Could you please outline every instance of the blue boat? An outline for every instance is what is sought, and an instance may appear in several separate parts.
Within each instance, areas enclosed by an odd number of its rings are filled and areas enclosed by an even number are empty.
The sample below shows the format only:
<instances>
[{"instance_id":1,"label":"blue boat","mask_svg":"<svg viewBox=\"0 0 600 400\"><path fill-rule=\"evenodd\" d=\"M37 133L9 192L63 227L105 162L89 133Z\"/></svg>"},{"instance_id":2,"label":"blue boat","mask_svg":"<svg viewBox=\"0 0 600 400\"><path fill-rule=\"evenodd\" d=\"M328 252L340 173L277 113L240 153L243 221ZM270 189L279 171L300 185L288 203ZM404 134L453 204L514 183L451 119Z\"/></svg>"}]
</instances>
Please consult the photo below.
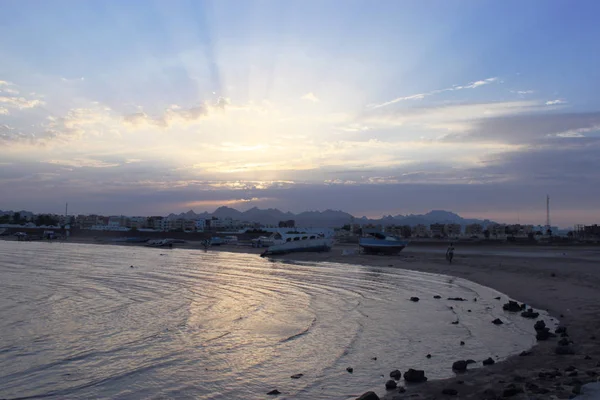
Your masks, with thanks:
<instances>
[{"instance_id":1,"label":"blue boat","mask_svg":"<svg viewBox=\"0 0 600 400\"><path fill-rule=\"evenodd\" d=\"M407 246L409 241L401 239L395 236L388 235L381 232L368 233L368 236L362 237L359 240L359 245L365 253L372 254L377 254L381 253L390 254L397 254Z\"/></svg>"}]
</instances>

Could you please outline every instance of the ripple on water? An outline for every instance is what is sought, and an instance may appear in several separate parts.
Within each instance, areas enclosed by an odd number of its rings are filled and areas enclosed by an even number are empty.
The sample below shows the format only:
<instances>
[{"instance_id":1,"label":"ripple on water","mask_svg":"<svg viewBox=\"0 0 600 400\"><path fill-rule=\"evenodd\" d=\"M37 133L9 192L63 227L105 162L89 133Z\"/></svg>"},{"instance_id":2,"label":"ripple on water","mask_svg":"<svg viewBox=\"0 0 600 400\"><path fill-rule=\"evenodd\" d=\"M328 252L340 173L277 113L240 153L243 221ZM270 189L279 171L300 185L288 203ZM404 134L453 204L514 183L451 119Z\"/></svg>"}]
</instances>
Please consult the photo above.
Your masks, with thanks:
<instances>
[{"instance_id":1,"label":"ripple on water","mask_svg":"<svg viewBox=\"0 0 600 400\"><path fill-rule=\"evenodd\" d=\"M405 370L412 367L425 369L430 379L452 376L450 365L456 358L482 360L490 356L502 358L529 347L534 343L532 323L502 312L496 291L460 279L389 268L323 263L274 262L248 254L173 249L160 258L161 249L152 248L66 244L0 242L0 366L0 398L30 397L71 398L135 398L164 396L195 399L266 398L266 392L276 387L284 394L279 398L352 398L378 382L393 369ZM507 322L500 327L489 322L498 316ZM459 296L470 300L456 303L445 298ZM305 374L301 379L289 379L297 373ZM407 301L412 296L419 296L420 302ZM346 372L348 365L354 368L353 375Z\"/></svg>"}]
</instances>

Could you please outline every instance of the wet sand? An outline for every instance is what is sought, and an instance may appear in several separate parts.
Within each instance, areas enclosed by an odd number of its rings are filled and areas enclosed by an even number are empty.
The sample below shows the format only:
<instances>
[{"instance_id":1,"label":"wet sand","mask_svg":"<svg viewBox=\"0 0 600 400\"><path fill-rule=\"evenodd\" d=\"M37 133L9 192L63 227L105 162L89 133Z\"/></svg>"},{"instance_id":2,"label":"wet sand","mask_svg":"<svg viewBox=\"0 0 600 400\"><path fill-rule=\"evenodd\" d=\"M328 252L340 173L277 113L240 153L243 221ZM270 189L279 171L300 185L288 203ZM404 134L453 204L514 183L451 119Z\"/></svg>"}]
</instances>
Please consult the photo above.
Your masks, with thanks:
<instances>
[{"instance_id":1,"label":"wet sand","mask_svg":"<svg viewBox=\"0 0 600 400\"><path fill-rule=\"evenodd\" d=\"M599 381L600 372L600 247L553 247L488 246L484 245L462 249L457 244L454 262L450 266L444 259L445 243L438 245L409 247L397 256L371 256L359 254L343 255L344 251L355 251L357 246L337 246L329 253L296 253L277 258L309 262L335 262L406 269L461 277L497 290L534 308L546 310L566 327L575 355L555 355L559 337L539 342L528 356L515 356L491 366L482 367L479 359L476 367L451 379L434 381L418 384L405 384L402 379L397 383L407 390L401 394L398 389L387 391L384 399L440 399L453 397L441 393L445 389L455 389L459 399L475 399L480 400L502 398L504 393L517 392L511 399L570 399L582 384ZM227 251L259 254L263 251L246 246L222 246L208 251ZM374 382L371 389L380 394L386 393L384 385L388 379L387 372L380 382ZM187 243L174 247L200 248L199 243ZM86 243L94 243L94 240L82 240Z\"/></svg>"}]
</instances>

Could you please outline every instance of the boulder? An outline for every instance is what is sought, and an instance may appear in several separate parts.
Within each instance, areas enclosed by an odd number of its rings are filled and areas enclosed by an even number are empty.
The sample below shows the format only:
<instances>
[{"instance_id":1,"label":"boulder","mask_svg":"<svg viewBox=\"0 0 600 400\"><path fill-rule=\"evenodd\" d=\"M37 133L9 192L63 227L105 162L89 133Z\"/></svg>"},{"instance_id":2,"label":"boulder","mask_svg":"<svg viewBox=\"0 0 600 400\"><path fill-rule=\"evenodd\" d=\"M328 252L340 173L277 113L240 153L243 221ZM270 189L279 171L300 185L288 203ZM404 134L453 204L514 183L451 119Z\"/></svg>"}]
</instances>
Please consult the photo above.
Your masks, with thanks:
<instances>
[{"instance_id":1,"label":"boulder","mask_svg":"<svg viewBox=\"0 0 600 400\"><path fill-rule=\"evenodd\" d=\"M411 296L410 301L414 302L418 302L420 300L419 297L414 296L416 297L412 297Z\"/></svg>"},{"instance_id":2,"label":"boulder","mask_svg":"<svg viewBox=\"0 0 600 400\"><path fill-rule=\"evenodd\" d=\"M276 389L270 391L266 394L269 395L278 395L282 393Z\"/></svg>"},{"instance_id":3,"label":"boulder","mask_svg":"<svg viewBox=\"0 0 600 400\"><path fill-rule=\"evenodd\" d=\"M503 310L511 312L517 312L521 311L521 306L518 302L510 300L509 301L509 302L504 304L503 306Z\"/></svg>"},{"instance_id":4,"label":"boulder","mask_svg":"<svg viewBox=\"0 0 600 400\"><path fill-rule=\"evenodd\" d=\"M558 341L558 345L561 346L567 346L572 342L568 339L566 338L562 338Z\"/></svg>"},{"instance_id":5,"label":"boulder","mask_svg":"<svg viewBox=\"0 0 600 400\"><path fill-rule=\"evenodd\" d=\"M404 373L404 380L407 382L412 382L414 383L423 382L427 381L427 377L425 376L425 372L422 370L417 370L410 368L409 370Z\"/></svg>"},{"instance_id":6,"label":"boulder","mask_svg":"<svg viewBox=\"0 0 600 400\"><path fill-rule=\"evenodd\" d=\"M454 321L450 323L456 325L459 324L459 321Z\"/></svg>"},{"instance_id":7,"label":"boulder","mask_svg":"<svg viewBox=\"0 0 600 400\"><path fill-rule=\"evenodd\" d=\"M446 300L455 301L465 301L467 300L460 297L450 297Z\"/></svg>"},{"instance_id":8,"label":"boulder","mask_svg":"<svg viewBox=\"0 0 600 400\"><path fill-rule=\"evenodd\" d=\"M458 391L456 389L450 388L446 388L442 390L442 393L443 395L456 396L458 395Z\"/></svg>"},{"instance_id":9,"label":"boulder","mask_svg":"<svg viewBox=\"0 0 600 400\"><path fill-rule=\"evenodd\" d=\"M467 367L467 361L463 360L459 360L459 361L454 362L452 366L452 369L456 371L466 371Z\"/></svg>"},{"instance_id":10,"label":"boulder","mask_svg":"<svg viewBox=\"0 0 600 400\"><path fill-rule=\"evenodd\" d=\"M292 374L291 379L299 379L304 375L300 373L298 374L293 375Z\"/></svg>"},{"instance_id":11,"label":"boulder","mask_svg":"<svg viewBox=\"0 0 600 400\"><path fill-rule=\"evenodd\" d=\"M380 400L380 398L374 392L370 391L361 395L360 397L356 398L356 400Z\"/></svg>"},{"instance_id":12,"label":"boulder","mask_svg":"<svg viewBox=\"0 0 600 400\"><path fill-rule=\"evenodd\" d=\"M483 361L483 365L488 366L486 365L491 365L495 364L495 361L490 357L484 360Z\"/></svg>"},{"instance_id":13,"label":"boulder","mask_svg":"<svg viewBox=\"0 0 600 400\"><path fill-rule=\"evenodd\" d=\"M539 313L533 311L533 309L529 309L529 310L522 312L521 315L522 317L530 319L534 319L539 317Z\"/></svg>"},{"instance_id":14,"label":"boulder","mask_svg":"<svg viewBox=\"0 0 600 400\"><path fill-rule=\"evenodd\" d=\"M393 370L395 371L391 371L389 375L390 377L396 380L400 380L402 374L401 373L399 370Z\"/></svg>"},{"instance_id":15,"label":"boulder","mask_svg":"<svg viewBox=\"0 0 600 400\"><path fill-rule=\"evenodd\" d=\"M351 367L347 367L346 370L348 373L353 373L353 368Z\"/></svg>"},{"instance_id":16,"label":"boulder","mask_svg":"<svg viewBox=\"0 0 600 400\"><path fill-rule=\"evenodd\" d=\"M432 357L431 354L427 354L426 357L427 359L428 357L428 359Z\"/></svg>"},{"instance_id":17,"label":"boulder","mask_svg":"<svg viewBox=\"0 0 600 400\"><path fill-rule=\"evenodd\" d=\"M441 296L437 295L434 295L433 298L436 299L441 299Z\"/></svg>"},{"instance_id":18,"label":"boulder","mask_svg":"<svg viewBox=\"0 0 600 400\"><path fill-rule=\"evenodd\" d=\"M567 327L563 326L560 326L556 328L555 332L556 334L560 334L567 333Z\"/></svg>"},{"instance_id":19,"label":"boulder","mask_svg":"<svg viewBox=\"0 0 600 400\"><path fill-rule=\"evenodd\" d=\"M544 321L543 320L539 320L534 324L534 328L536 331L545 329L546 327L546 325Z\"/></svg>"},{"instance_id":20,"label":"boulder","mask_svg":"<svg viewBox=\"0 0 600 400\"><path fill-rule=\"evenodd\" d=\"M387 390L391 390L397 388L397 384L395 380L391 379L385 383L385 387Z\"/></svg>"},{"instance_id":21,"label":"boulder","mask_svg":"<svg viewBox=\"0 0 600 400\"><path fill-rule=\"evenodd\" d=\"M503 324L503 321L498 318L495 319L491 322L496 325L500 325Z\"/></svg>"},{"instance_id":22,"label":"boulder","mask_svg":"<svg viewBox=\"0 0 600 400\"><path fill-rule=\"evenodd\" d=\"M464 341L460 341L460 345L463 346L465 345L465 342Z\"/></svg>"}]
</instances>

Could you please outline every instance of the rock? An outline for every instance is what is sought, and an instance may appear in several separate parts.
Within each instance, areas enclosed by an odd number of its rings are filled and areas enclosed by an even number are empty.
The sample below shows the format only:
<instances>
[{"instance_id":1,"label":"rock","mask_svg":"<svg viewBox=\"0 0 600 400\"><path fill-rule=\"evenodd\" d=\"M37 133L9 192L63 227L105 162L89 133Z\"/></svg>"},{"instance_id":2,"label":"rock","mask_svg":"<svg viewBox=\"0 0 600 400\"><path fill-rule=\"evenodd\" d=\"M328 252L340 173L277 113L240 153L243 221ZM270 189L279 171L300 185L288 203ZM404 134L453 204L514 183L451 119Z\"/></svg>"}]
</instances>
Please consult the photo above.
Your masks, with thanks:
<instances>
[{"instance_id":1,"label":"rock","mask_svg":"<svg viewBox=\"0 0 600 400\"><path fill-rule=\"evenodd\" d=\"M591 335L590 340L596 340L596 336L592 336Z\"/></svg>"},{"instance_id":2,"label":"rock","mask_svg":"<svg viewBox=\"0 0 600 400\"><path fill-rule=\"evenodd\" d=\"M467 359L466 361L467 365L474 364L476 363L476 361L471 359Z\"/></svg>"},{"instance_id":3,"label":"rock","mask_svg":"<svg viewBox=\"0 0 600 400\"><path fill-rule=\"evenodd\" d=\"M539 313L535 312L531 309L528 310L521 313L521 315L522 317L530 319L534 319L539 317Z\"/></svg>"},{"instance_id":4,"label":"rock","mask_svg":"<svg viewBox=\"0 0 600 400\"><path fill-rule=\"evenodd\" d=\"M455 325L459 323L459 321L454 321L450 324L454 324Z\"/></svg>"},{"instance_id":5,"label":"rock","mask_svg":"<svg viewBox=\"0 0 600 400\"><path fill-rule=\"evenodd\" d=\"M411 296L410 301L417 302L420 300L419 297L412 297Z\"/></svg>"},{"instance_id":6,"label":"rock","mask_svg":"<svg viewBox=\"0 0 600 400\"><path fill-rule=\"evenodd\" d=\"M556 274L555 273L551 273L551 277L556 277Z\"/></svg>"},{"instance_id":7,"label":"rock","mask_svg":"<svg viewBox=\"0 0 600 400\"><path fill-rule=\"evenodd\" d=\"M599 375L598 374L597 372L592 370L588 370L587 372L586 370L586 374L591 377L595 377Z\"/></svg>"},{"instance_id":8,"label":"rock","mask_svg":"<svg viewBox=\"0 0 600 400\"><path fill-rule=\"evenodd\" d=\"M499 300L502 298L499 296L498 296L493 299Z\"/></svg>"},{"instance_id":9,"label":"rock","mask_svg":"<svg viewBox=\"0 0 600 400\"><path fill-rule=\"evenodd\" d=\"M554 337L555 335L549 332L548 328L543 329L545 330L538 330L536 335L536 339L539 341L543 341L547 340L551 337Z\"/></svg>"},{"instance_id":10,"label":"rock","mask_svg":"<svg viewBox=\"0 0 600 400\"><path fill-rule=\"evenodd\" d=\"M372 360L376 361L377 359L377 357L372 357Z\"/></svg>"},{"instance_id":11,"label":"rock","mask_svg":"<svg viewBox=\"0 0 600 400\"><path fill-rule=\"evenodd\" d=\"M466 301L466 300L460 297L450 297L446 300L455 301Z\"/></svg>"},{"instance_id":12,"label":"rock","mask_svg":"<svg viewBox=\"0 0 600 400\"><path fill-rule=\"evenodd\" d=\"M442 390L442 394L445 395L454 396L458 395L458 391L456 389L450 388L446 388Z\"/></svg>"},{"instance_id":13,"label":"rock","mask_svg":"<svg viewBox=\"0 0 600 400\"><path fill-rule=\"evenodd\" d=\"M370 391L369 391L360 396L361 397L356 398L356 400L380 400L380 399L374 392Z\"/></svg>"},{"instance_id":14,"label":"rock","mask_svg":"<svg viewBox=\"0 0 600 400\"><path fill-rule=\"evenodd\" d=\"M353 373L353 368L351 367L347 367L346 370L348 373Z\"/></svg>"},{"instance_id":15,"label":"rock","mask_svg":"<svg viewBox=\"0 0 600 400\"><path fill-rule=\"evenodd\" d=\"M437 295L434 295L433 298L436 299L441 299L441 296Z\"/></svg>"},{"instance_id":16,"label":"rock","mask_svg":"<svg viewBox=\"0 0 600 400\"><path fill-rule=\"evenodd\" d=\"M134 266L132 265L130 265L130 268L134 268Z\"/></svg>"},{"instance_id":17,"label":"rock","mask_svg":"<svg viewBox=\"0 0 600 400\"><path fill-rule=\"evenodd\" d=\"M593 358L591 356L587 355L583 358L586 360L590 360Z\"/></svg>"},{"instance_id":18,"label":"rock","mask_svg":"<svg viewBox=\"0 0 600 400\"><path fill-rule=\"evenodd\" d=\"M431 354L427 354L426 357L426 358L430 359L432 357Z\"/></svg>"},{"instance_id":19,"label":"rock","mask_svg":"<svg viewBox=\"0 0 600 400\"><path fill-rule=\"evenodd\" d=\"M547 327L546 326L545 322L543 320L539 320L534 324L534 328L536 331L541 330L542 330Z\"/></svg>"},{"instance_id":20,"label":"rock","mask_svg":"<svg viewBox=\"0 0 600 400\"><path fill-rule=\"evenodd\" d=\"M427 381L427 377L425 376L425 372L422 370L417 370L410 368L409 370L404 373L404 380L408 382L415 382L413 383L423 382Z\"/></svg>"},{"instance_id":21,"label":"rock","mask_svg":"<svg viewBox=\"0 0 600 400\"><path fill-rule=\"evenodd\" d=\"M395 380L391 379L392 380L388 380L385 384L385 388L388 390L391 390L397 388L397 384Z\"/></svg>"},{"instance_id":22,"label":"rock","mask_svg":"<svg viewBox=\"0 0 600 400\"><path fill-rule=\"evenodd\" d=\"M576 367L572 366L568 366L570 367L565 368L565 372L571 372L576 370Z\"/></svg>"},{"instance_id":23,"label":"rock","mask_svg":"<svg viewBox=\"0 0 600 400\"><path fill-rule=\"evenodd\" d=\"M460 360L455 362L454 362L452 366L452 369L456 371L466 371L468 363L464 360Z\"/></svg>"},{"instance_id":24,"label":"rock","mask_svg":"<svg viewBox=\"0 0 600 400\"><path fill-rule=\"evenodd\" d=\"M398 389L398 393L405 393L406 391L406 389L402 386L401 385Z\"/></svg>"},{"instance_id":25,"label":"rock","mask_svg":"<svg viewBox=\"0 0 600 400\"><path fill-rule=\"evenodd\" d=\"M489 388L487 389L485 389L482 394L482 400L495 400L497 399L497 395L495 391L493 389Z\"/></svg>"},{"instance_id":26,"label":"rock","mask_svg":"<svg viewBox=\"0 0 600 400\"><path fill-rule=\"evenodd\" d=\"M496 325L500 325L503 324L503 321L498 318L495 319L491 322Z\"/></svg>"},{"instance_id":27,"label":"rock","mask_svg":"<svg viewBox=\"0 0 600 400\"><path fill-rule=\"evenodd\" d=\"M578 371L572 371L574 372L570 372L566 375L569 377L573 377L578 376Z\"/></svg>"},{"instance_id":28,"label":"rock","mask_svg":"<svg viewBox=\"0 0 600 400\"><path fill-rule=\"evenodd\" d=\"M575 354L575 352L573 348L569 345L563 346L561 346L560 345L555 348L555 354L560 355L571 355Z\"/></svg>"},{"instance_id":29,"label":"rock","mask_svg":"<svg viewBox=\"0 0 600 400\"><path fill-rule=\"evenodd\" d=\"M578 385L575 385L572 390L572 393L578 395L582 393L582 387L579 383Z\"/></svg>"},{"instance_id":30,"label":"rock","mask_svg":"<svg viewBox=\"0 0 600 400\"><path fill-rule=\"evenodd\" d=\"M267 395L278 395L282 393L276 389L274 389L267 393Z\"/></svg>"},{"instance_id":31,"label":"rock","mask_svg":"<svg viewBox=\"0 0 600 400\"><path fill-rule=\"evenodd\" d=\"M517 312L521 311L521 306L518 302L510 300L509 301L509 302L504 304L503 306L503 310L511 312Z\"/></svg>"},{"instance_id":32,"label":"rock","mask_svg":"<svg viewBox=\"0 0 600 400\"><path fill-rule=\"evenodd\" d=\"M400 380L402 374L401 373L399 370L395 370L391 372L390 372L389 376L394 379L396 380Z\"/></svg>"},{"instance_id":33,"label":"rock","mask_svg":"<svg viewBox=\"0 0 600 400\"><path fill-rule=\"evenodd\" d=\"M528 356L532 354L532 352L530 351L523 351L518 355L521 356Z\"/></svg>"},{"instance_id":34,"label":"rock","mask_svg":"<svg viewBox=\"0 0 600 400\"><path fill-rule=\"evenodd\" d=\"M463 346L465 345L465 342L464 341L460 341L460 345Z\"/></svg>"},{"instance_id":35,"label":"rock","mask_svg":"<svg viewBox=\"0 0 600 400\"><path fill-rule=\"evenodd\" d=\"M477 302L477 298L474 298L473 301L476 302Z\"/></svg>"},{"instance_id":36,"label":"rock","mask_svg":"<svg viewBox=\"0 0 600 400\"><path fill-rule=\"evenodd\" d=\"M560 334L567 333L567 328L564 326L560 326L556 328L555 332L556 334Z\"/></svg>"},{"instance_id":37,"label":"rock","mask_svg":"<svg viewBox=\"0 0 600 400\"><path fill-rule=\"evenodd\" d=\"M292 374L291 379L299 379L304 375L300 373L298 374L293 375Z\"/></svg>"},{"instance_id":38,"label":"rock","mask_svg":"<svg viewBox=\"0 0 600 400\"><path fill-rule=\"evenodd\" d=\"M483 365L491 365L495 364L495 361L490 357L488 358L487 359L483 361Z\"/></svg>"},{"instance_id":39,"label":"rock","mask_svg":"<svg viewBox=\"0 0 600 400\"><path fill-rule=\"evenodd\" d=\"M472 310L468 309L467 312L472 312Z\"/></svg>"}]
</instances>

